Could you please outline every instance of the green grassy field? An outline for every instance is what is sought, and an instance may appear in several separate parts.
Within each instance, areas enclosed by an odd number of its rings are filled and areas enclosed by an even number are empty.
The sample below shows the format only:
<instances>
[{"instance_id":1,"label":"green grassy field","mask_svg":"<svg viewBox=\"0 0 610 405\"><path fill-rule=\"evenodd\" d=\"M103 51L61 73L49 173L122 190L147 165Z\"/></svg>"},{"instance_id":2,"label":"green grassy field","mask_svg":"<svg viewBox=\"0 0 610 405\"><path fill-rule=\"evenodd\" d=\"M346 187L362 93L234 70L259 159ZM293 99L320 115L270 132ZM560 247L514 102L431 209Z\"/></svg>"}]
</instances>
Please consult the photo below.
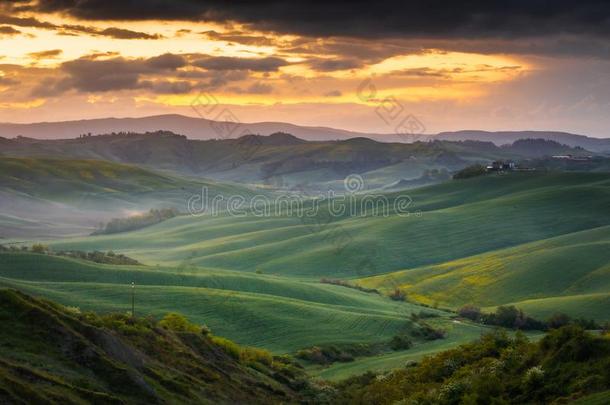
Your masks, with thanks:
<instances>
[{"instance_id":1,"label":"green grassy field","mask_svg":"<svg viewBox=\"0 0 610 405\"><path fill-rule=\"evenodd\" d=\"M343 216L319 221L284 215L267 217L245 216L181 216L129 233L50 240L51 249L110 250L135 258L146 266L108 266L57 257L18 253L0 255L0 283L86 310L127 311L130 307L130 282L136 281L137 313L158 316L170 311L180 312L196 322L208 324L214 332L243 344L264 347L280 354L315 345L388 341L391 337L414 327L408 316L423 309L418 305L392 301L386 297L339 286L318 283L321 277L340 278L388 291L398 287L405 290L410 299L453 309L465 303L475 303L487 309L504 304L515 304L534 316L545 317L560 310L572 315L608 320L610 244L610 174L576 173L518 173L502 176L494 175L437 185L408 191L413 202L409 216L400 216L391 210L388 216ZM334 379L371 369L387 369L426 354L474 339L484 327L454 323L449 312L438 311L441 316L434 321L449 332L446 340L416 345L412 350L384 354L322 369L312 369L318 376ZM387 194L390 203L401 194Z\"/></svg>"},{"instance_id":2,"label":"green grassy field","mask_svg":"<svg viewBox=\"0 0 610 405\"><path fill-rule=\"evenodd\" d=\"M470 302L487 308L512 303L529 308L534 315L547 316L553 307L571 314L604 320L610 317L607 311L610 263L610 175L587 173L517 173L504 176L488 176L411 190L412 212L407 217L399 215L332 218L332 222L317 223L296 217L279 216L265 217L179 217L132 233L60 240L51 244L54 249L113 250L127 254L147 264L178 266L185 263L209 268L238 271L251 274L258 270L266 274L314 280L324 277L355 279L368 286L389 290L399 287L405 290L414 301L454 308ZM390 203L399 193L387 195Z\"/></svg>"},{"instance_id":3,"label":"green grassy field","mask_svg":"<svg viewBox=\"0 0 610 405\"><path fill-rule=\"evenodd\" d=\"M180 312L194 321L209 325L215 333L228 337L242 344L264 347L276 352L290 352L317 344L377 342L389 341L395 334L411 331L415 327L408 318L412 312L426 311L438 313L442 324L449 325L451 314L410 304L396 302L382 296L344 287L273 276L192 267L176 268L137 266L114 266L97 264L66 258L24 253L1 253L0 258L0 284L52 299L67 305L79 307L83 310L110 311L130 311L130 282L136 281L136 311L141 315L161 316L168 312Z\"/></svg>"},{"instance_id":4,"label":"green grassy field","mask_svg":"<svg viewBox=\"0 0 610 405\"><path fill-rule=\"evenodd\" d=\"M606 226L500 250L434 265L401 271L360 280L362 284L370 287L392 289L398 287L414 300L430 304L435 302L454 308L470 303L485 307L513 304L536 316L545 318L559 311L579 316L605 320L610 319L610 234L610 227Z\"/></svg>"},{"instance_id":5,"label":"green grassy field","mask_svg":"<svg viewBox=\"0 0 610 405\"><path fill-rule=\"evenodd\" d=\"M186 192L200 192L203 186L207 187L211 196L219 194L228 195L254 195L253 191L246 187L199 179L192 179L149 170L133 165L116 163L99 160L91 160L0 157L0 189L6 192L13 192L20 195L62 202L99 205L103 210L103 203L123 200L137 202L142 199L157 199L160 203L173 204L178 199L182 209L185 203Z\"/></svg>"},{"instance_id":6,"label":"green grassy field","mask_svg":"<svg viewBox=\"0 0 610 405\"><path fill-rule=\"evenodd\" d=\"M294 217L181 217L133 233L92 238L66 239L51 244L58 249L109 249L127 253L147 263L176 265L186 260L201 266L254 272L257 268L267 273L313 278L324 276L355 278L436 264L610 224L610 175L581 173L545 174L518 173L510 176L492 176L463 181L454 181L408 192L412 200L411 215L404 217L398 215L336 218L329 224ZM391 204L397 194L387 196Z\"/></svg>"}]
</instances>

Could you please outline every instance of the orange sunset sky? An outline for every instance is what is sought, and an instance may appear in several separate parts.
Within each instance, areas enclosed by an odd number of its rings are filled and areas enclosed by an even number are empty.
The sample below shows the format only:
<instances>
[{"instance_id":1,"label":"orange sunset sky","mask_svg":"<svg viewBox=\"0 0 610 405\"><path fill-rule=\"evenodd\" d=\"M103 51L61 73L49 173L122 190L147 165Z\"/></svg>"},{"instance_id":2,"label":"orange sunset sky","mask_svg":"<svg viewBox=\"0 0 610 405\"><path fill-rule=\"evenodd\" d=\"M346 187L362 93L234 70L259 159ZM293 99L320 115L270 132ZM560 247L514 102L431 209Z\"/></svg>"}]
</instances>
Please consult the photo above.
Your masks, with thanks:
<instances>
[{"instance_id":1,"label":"orange sunset sky","mask_svg":"<svg viewBox=\"0 0 610 405\"><path fill-rule=\"evenodd\" d=\"M542 22L530 21L541 28L539 32L525 24L480 24L468 14L453 13L435 14L426 10L395 10L406 16L403 24L422 20L417 29L404 28L390 9L370 11L370 20L355 20L346 7L328 9L324 15L309 15L306 8L285 10L275 2L261 2L258 8L273 10L269 16L235 7L226 10L220 2L155 1L159 11L146 2L54 1L0 1L0 122L35 122L107 117L135 117L166 113L194 115L190 105L199 93L211 94L243 121L283 121L307 125L321 125L366 132L390 133L394 129L373 112L388 96L424 124L428 133L464 129L508 130L529 129L567 131L602 137L608 136L610 109L610 65L606 30L587 30L582 21L565 22L570 10ZM374 93L363 97L361 93L363 82L374 87ZM564 29L552 29L555 20L564 22ZM482 10L493 17L497 10ZM442 19L445 25L439 27L435 19Z\"/></svg>"}]
</instances>

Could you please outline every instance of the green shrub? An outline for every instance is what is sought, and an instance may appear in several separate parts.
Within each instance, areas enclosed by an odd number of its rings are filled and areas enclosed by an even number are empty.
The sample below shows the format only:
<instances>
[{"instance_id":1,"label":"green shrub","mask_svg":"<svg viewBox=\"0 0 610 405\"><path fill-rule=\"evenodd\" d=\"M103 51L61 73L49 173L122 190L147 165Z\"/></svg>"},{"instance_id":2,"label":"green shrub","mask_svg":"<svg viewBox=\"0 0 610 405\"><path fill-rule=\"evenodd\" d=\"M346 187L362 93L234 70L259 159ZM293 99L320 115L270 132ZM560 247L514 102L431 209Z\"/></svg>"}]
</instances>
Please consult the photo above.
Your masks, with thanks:
<instances>
[{"instance_id":1,"label":"green shrub","mask_svg":"<svg viewBox=\"0 0 610 405\"><path fill-rule=\"evenodd\" d=\"M151 209L149 212L125 218L114 218L105 225L101 224L99 229L92 233L92 235L109 234L125 232L156 224L163 221L177 216L179 213L175 208L163 208L161 209Z\"/></svg>"},{"instance_id":2,"label":"green shrub","mask_svg":"<svg viewBox=\"0 0 610 405\"><path fill-rule=\"evenodd\" d=\"M32 244L31 250L33 253L44 254L48 253L49 251L49 247L45 245L41 244L34 244L33 246Z\"/></svg>"},{"instance_id":3,"label":"green shrub","mask_svg":"<svg viewBox=\"0 0 610 405\"><path fill-rule=\"evenodd\" d=\"M299 350L296 355L297 358L313 363L320 364L331 364L335 362L347 362L354 361L355 356L370 356L376 352L378 348L365 344L353 343L355 344L341 345L316 346L306 349Z\"/></svg>"},{"instance_id":4,"label":"green shrub","mask_svg":"<svg viewBox=\"0 0 610 405\"><path fill-rule=\"evenodd\" d=\"M406 301L406 294L398 288L396 288L389 296L392 300L399 301Z\"/></svg>"},{"instance_id":5,"label":"green shrub","mask_svg":"<svg viewBox=\"0 0 610 405\"><path fill-rule=\"evenodd\" d=\"M212 331L210 327L206 325L202 325L201 328L201 333L206 336L211 334Z\"/></svg>"},{"instance_id":6,"label":"green shrub","mask_svg":"<svg viewBox=\"0 0 610 405\"><path fill-rule=\"evenodd\" d=\"M401 335L396 335L391 339L390 344L390 348L395 351L402 350L406 350L412 347L413 343L407 336Z\"/></svg>"},{"instance_id":7,"label":"green shrub","mask_svg":"<svg viewBox=\"0 0 610 405\"><path fill-rule=\"evenodd\" d=\"M245 347L241 349L240 357L241 361L247 364L256 363L260 363L270 367L273 363L273 357L271 353L267 350L250 347Z\"/></svg>"},{"instance_id":8,"label":"green shrub","mask_svg":"<svg viewBox=\"0 0 610 405\"><path fill-rule=\"evenodd\" d=\"M159 321L159 326L172 331L177 332L184 332L199 333L203 330L201 327L190 322L188 319L181 315L176 313L167 313L161 321Z\"/></svg>"},{"instance_id":9,"label":"green shrub","mask_svg":"<svg viewBox=\"0 0 610 405\"><path fill-rule=\"evenodd\" d=\"M445 337L445 331L441 329L437 329L424 322L420 322L419 325L420 327L412 331L411 334L415 337L421 338L429 341L433 340L442 339Z\"/></svg>"},{"instance_id":10,"label":"green shrub","mask_svg":"<svg viewBox=\"0 0 610 405\"><path fill-rule=\"evenodd\" d=\"M463 306L458 310L458 313L461 317L469 319L474 321L478 321L480 320L482 315L481 310L479 307L472 305L468 304Z\"/></svg>"},{"instance_id":11,"label":"green shrub","mask_svg":"<svg viewBox=\"0 0 610 405\"><path fill-rule=\"evenodd\" d=\"M211 339L212 343L219 347L227 354L235 359L239 361L241 358L241 348L234 342L225 338L220 337L216 336L212 336Z\"/></svg>"},{"instance_id":12,"label":"green shrub","mask_svg":"<svg viewBox=\"0 0 610 405\"><path fill-rule=\"evenodd\" d=\"M557 329L567 325L571 322L571 318L566 314L562 313L556 313L551 316L548 321L548 327L552 329Z\"/></svg>"}]
</instances>

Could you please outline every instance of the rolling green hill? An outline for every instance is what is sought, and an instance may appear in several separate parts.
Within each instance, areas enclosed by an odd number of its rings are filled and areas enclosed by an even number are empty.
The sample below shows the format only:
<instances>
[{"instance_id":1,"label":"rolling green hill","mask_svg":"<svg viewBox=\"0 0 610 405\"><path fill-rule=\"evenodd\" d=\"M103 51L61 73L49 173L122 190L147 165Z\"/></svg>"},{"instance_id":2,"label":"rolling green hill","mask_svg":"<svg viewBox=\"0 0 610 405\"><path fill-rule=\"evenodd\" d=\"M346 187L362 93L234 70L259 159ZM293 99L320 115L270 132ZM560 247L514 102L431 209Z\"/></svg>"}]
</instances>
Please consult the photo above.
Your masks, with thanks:
<instances>
[{"instance_id":1,"label":"rolling green hill","mask_svg":"<svg viewBox=\"0 0 610 405\"><path fill-rule=\"evenodd\" d=\"M545 318L559 311L579 316L606 320L610 319L610 226L604 227L578 232L512 247L439 264L401 271L361 280L362 284L369 287L394 289L399 288L414 300L430 304L435 303L456 308L465 304L473 304L485 307L490 306L513 304L536 316Z\"/></svg>"},{"instance_id":2,"label":"rolling green hill","mask_svg":"<svg viewBox=\"0 0 610 405\"><path fill-rule=\"evenodd\" d=\"M187 199L195 194L201 194L202 187L206 187L210 198L219 195L227 196L234 195L251 196L255 194L254 190L244 186L220 183L210 180L179 177L140 168L136 166L97 160L73 160L65 159L0 157L0 237L54 237L90 233L98 223L113 218L126 216L153 208L173 207L185 213Z\"/></svg>"},{"instance_id":3,"label":"rolling green hill","mask_svg":"<svg viewBox=\"0 0 610 405\"><path fill-rule=\"evenodd\" d=\"M177 268L102 265L73 259L19 252L15 253L0 253L0 285L15 288L87 310L124 312L130 308L130 282L136 281L136 309L138 313L159 317L168 312L180 312L196 322L207 324L216 332L242 344L262 347L281 353L321 344L386 342L399 333L407 333L419 327L409 319L410 313L422 311L439 314L439 323L450 327L452 314L411 304L396 302L380 295L338 286L275 276L185 266ZM454 343L466 340L457 334Z\"/></svg>"},{"instance_id":4,"label":"rolling green hill","mask_svg":"<svg viewBox=\"0 0 610 405\"><path fill-rule=\"evenodd\" d=\"M324 217L326 207L321 205L318 218L313 219L285 216L256 217L252 216L186 217L176 218L142 230L126 234L64 240L51 243L55 248L86 250L98 249L121 251L145 263L177 265L185 260L200 266L252 272L259 269L267 273L313 278L324 276L354 278L441 263L482 253L610 224L610 175L585 173L516 173L505 176L489 176L461 181L456 181L409 191L412 202L409 215L347 216L332 218ZM391 206L400 193L386 195Z\"/></svg>"},{"instance_id":5,"label":"rolling green hill","mask_svg":"<svg viewBox=\"0 0 610 405\"><path fill-rule=\"evenodd\" d=\"M517 159L564 154L582 155L589 153L550 141L529 140L528 147L510 146L499 147L490 142L477 142L473 141L453 142L443 141L406 143L384 143L365 138L356 138L338 141L305 141L285 133L278 133L268 136L246 135L236 139L194 140L165 131L141 134L128 133L81 137L76 139L44 140L25 138L6 139L0 154L6 156L39 157L51 157L69 159L94 159L133 164L149 168L190 175L201 175L218 180L267 185L282 188L302 186L317 190L329 188L342 189L342 183L337 186L332 182L343 180L348 174L359 173L367 180L366 185L369 189L384 187L405 179L419 178L425 170L441 168L453 171L463 168L472 162L487 162L498 159Z\"/></svg>"},{"instance_id":6,"label":"rolling green hill","mask_svg":"<svg viewBox=\"0 0 610 405\"><path fill-rule=\"evenodd\" d=\"M598 319L606 319L608 314L602 309L607 302L608 242L610 219L610 175L602 173L515 173L454 181L410 191L409 195L413 201L411 214L403 217L390 212L388 216L347 216L331 218L331 222L318 222L292 216L254 217L178 217L138 231L123 234L63 240L51 243L54 249L111 250L124 253L144 263L176 266L186 262L193 265L252 274L257 270L270 275L278 275L317 281L321 276L361 280L368 285L391 289L401 286L413 299L453 307L468 303L490 306L522 302L536 314L534 299L543 309L544 300L562 297L560 308L578 316L586 312ZM580 310L584 295L590 295L591 312ZM400 193L386 195L390 204Z\"/></svg>"},{"instance_id":7,"label":"rolling green hill","mask_svg":"<svg viewBox=\"0 0 610 405\"><path fill-rule=\"evenodd\" d=\"M254 194L249 188L202 180L187 179L143 169L137 166L98 160L84 160L37 158L22 158L0 157L0 190L60 202L93 203L96 199L101 207L105 201L120 200L135 201L139 198L157 198L161 201L174 193L190 191L195 192L203 186L208 187L211 195L221 194Z\"/></svg>"},{"instance_id":8,"label":"rolling green hill","mask_svg":"<svg viewBox=\"0 0 610 405\"><path fill-rule=\"evenodd\" d=\"M409 215L399 216L392 205L404 192L384 195L391 208L386 215L373 215L369 205L354 215L325 216L329 201L322 202L318 218L303 218L293 215L256 216L251 213L244 216L179 216L136 231L117 234L61 239L47 242L53 250L112 250L137 259L144 266L114 266L97 264L63 257L17 252L0 254L0 284L86 310L126 312L130 307L130 282L136 281L136 312L157 317L171 311L181 312L196 322L209 324L214 331L241 344L263 347L277 353L290 353L316 345L388 342L394 335L413 333L421 326L409 318L422 310L437 313L434 324L448 332L447 338L438 342L418 342L411 350L357 359L353 364L335 364L327 369L312 369L318 375L337 379L369 369L384 370L398 366L401 362L471 340L486 328L455 321L451 312L423 307L412 302L455 308L471 302L487 309L500 305L513 304L542 319L557 311L603 321L608 320L610 219L610 173L549 173L537 172L487 176L453 181L409 191ZM321 277L338 278L381 289L385 293L397 288L405 291L411 303L393 301L385 296L318 282ZM368 198L357 194L356 202Z\"/></svg>"}]
</instances>

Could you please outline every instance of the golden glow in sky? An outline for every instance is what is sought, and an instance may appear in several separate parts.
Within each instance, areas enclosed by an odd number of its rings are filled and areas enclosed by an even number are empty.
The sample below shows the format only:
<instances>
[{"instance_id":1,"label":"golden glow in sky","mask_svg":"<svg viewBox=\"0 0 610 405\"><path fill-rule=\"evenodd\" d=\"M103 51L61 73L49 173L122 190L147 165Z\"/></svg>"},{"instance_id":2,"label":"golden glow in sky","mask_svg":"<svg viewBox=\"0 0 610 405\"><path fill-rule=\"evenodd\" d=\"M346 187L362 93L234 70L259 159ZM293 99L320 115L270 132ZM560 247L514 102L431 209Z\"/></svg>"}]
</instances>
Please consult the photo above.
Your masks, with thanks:
<instances>
[{"instance_id":1,"label":"golden glow in sky","mask_svg":"<svg viewBox=\"0 0 610 405\"><path fill-rule=\"evenodd\" d=\"M488 100L542 68L537 60L513 54L448 50L441 42L433 46L419 46L417 39L384 41L336 37L317 38L260 31L235 23L227 24L181 21L84 21L55 14L26 14L3 16L0 55L0 120L21 122L115 116L141 116L167 112L189 114L192 101L200 93L210 93L222 104L243 107L243 117L254 120L289 120L300 124L337 126L357 130L387 130L373 118L365 122L348 110L356 105L373 108L380 98L394 97L422 115L435 115L435 122L449 120L447 110L468 107L473 111L486 107L488 114L497 114L498 108L489 109ZM372 80L376 89L376 97L369 100L358 97L357 89L364 80ZM267 116L259 118L253 109L265 105ZM29 24L34 18L39 24Z\"/></svg>"}]
</instances>

